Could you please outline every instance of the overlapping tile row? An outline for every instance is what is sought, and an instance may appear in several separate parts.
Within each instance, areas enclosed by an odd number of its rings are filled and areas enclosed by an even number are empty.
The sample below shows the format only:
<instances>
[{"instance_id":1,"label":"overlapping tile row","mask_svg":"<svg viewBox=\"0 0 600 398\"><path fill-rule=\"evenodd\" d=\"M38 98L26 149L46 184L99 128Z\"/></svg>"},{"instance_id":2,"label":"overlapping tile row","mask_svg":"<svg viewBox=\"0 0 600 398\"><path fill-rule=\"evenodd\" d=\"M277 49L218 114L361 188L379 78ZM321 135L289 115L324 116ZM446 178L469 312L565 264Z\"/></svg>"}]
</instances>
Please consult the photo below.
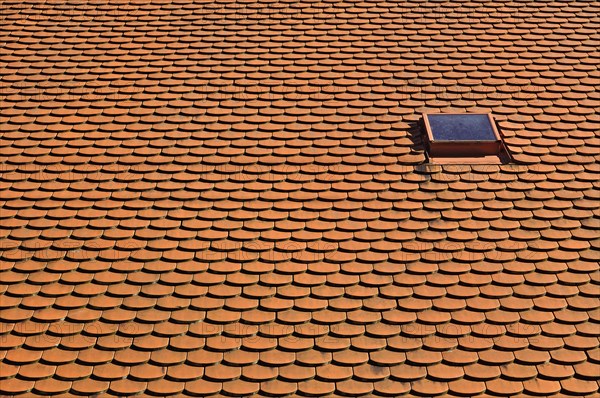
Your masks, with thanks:
<instances>
[{"instance_id":1,"label":"overlapping tile row","mask_svg":"<svg viewBox=\"0 0 600 398\"><path fill-rule=\"evenodd\" d=\"M274 1L142 1L76 2L2 1L0 48L1 207L0 394L76 396L176 395L253 397L330 396L598 396L599 384L599 138L598 2ZM515 164L498 166L428 165L417 124L421 111L492 111L515 158Z\"/></svg>"}]
</instances>

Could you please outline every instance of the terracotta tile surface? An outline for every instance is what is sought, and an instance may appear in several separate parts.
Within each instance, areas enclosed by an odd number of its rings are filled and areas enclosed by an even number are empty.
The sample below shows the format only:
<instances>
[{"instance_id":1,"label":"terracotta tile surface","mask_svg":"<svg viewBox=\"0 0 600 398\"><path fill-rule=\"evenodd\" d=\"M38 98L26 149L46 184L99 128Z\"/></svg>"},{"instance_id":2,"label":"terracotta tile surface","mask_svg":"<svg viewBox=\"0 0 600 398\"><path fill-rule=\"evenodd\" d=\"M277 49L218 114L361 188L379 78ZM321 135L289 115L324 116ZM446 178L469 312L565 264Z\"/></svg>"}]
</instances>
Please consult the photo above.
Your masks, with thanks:
<instances>
[{"instance_id":1,"label":"terracotta tile surface","mask_svg":"<svg viewBox=\"0 0 600 398\"><path fill-rule=\"evenodd\" d=\"M598 1L312 1L292 2L164 0L92 2L0 1L0 138L1 160L0 197L0 396L227 396L231 397L354 396L599 396L600 367L599 136ZM492 112L516 163L507 165L428 164L417 122L423 112Z\"/></svg>"}]
</instances>

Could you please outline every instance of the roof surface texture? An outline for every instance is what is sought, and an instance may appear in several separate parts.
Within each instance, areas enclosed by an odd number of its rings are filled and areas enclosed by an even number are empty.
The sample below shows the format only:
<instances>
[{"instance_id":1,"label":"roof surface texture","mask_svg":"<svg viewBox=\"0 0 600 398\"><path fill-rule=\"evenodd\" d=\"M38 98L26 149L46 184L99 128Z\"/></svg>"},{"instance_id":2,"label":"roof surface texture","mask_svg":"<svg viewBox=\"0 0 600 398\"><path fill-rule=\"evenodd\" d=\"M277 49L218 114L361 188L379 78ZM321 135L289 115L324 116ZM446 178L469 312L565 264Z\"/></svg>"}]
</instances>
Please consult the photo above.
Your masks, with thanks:
<instances>
[{"instance_id":1,"label":"roof surface texture","mask_svg":"<svg viewBox=\"0 0 600 398\"><path fill-rule=\"evenodd\" d=\"M0 395L115 396L131 395L260 397L421 396L598 396L600 367L599 333L599 75L597 2L499 1L236 1L146 1L0 2L1 152ZM417 123L422 112L492 112L516 163L507 165L428 165Z\"/></svg>"}]
</instances>

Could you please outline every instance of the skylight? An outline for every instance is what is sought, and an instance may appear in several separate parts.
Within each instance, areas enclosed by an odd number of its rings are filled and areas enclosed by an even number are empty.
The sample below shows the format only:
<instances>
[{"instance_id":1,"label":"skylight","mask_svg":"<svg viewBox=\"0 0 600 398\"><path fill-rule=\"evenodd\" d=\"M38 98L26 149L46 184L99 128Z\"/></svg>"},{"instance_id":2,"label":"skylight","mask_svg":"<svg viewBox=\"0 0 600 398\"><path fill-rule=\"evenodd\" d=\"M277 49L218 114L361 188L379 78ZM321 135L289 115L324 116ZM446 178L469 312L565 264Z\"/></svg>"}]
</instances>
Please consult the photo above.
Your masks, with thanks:
<instances>
[{"instance_id":1,"label":"skylight","mask_svg":"<svg viewBox=\"0 0 600 398\"><path fill-rule=\"evenodd\" d=\"M509 162L510 158L491 114L475 114L438 113L436 114L423 114L423 118L426 135L426 142L429 158L434 163L485 163L496 164Z\"/></svg>"}]
</instances>

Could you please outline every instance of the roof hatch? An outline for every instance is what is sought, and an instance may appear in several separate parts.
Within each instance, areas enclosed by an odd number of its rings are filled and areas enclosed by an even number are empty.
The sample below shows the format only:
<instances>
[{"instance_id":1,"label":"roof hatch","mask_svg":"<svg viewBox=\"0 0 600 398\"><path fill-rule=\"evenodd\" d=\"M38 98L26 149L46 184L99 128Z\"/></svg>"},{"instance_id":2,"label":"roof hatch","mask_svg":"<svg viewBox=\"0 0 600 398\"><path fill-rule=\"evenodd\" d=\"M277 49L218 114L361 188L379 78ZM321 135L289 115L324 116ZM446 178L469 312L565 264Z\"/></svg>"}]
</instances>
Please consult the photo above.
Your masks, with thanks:
<instances>
[{"instance_id":1,"label":"roof hatch","mask_svg":"<svg viewBox=\"0 0 600 398\"><path fill-rule=\"evenodd\" d=\"M426 133L426 144L429 158L432 163L449 164L465 163L488 164L501 164L510 162L510 156L501 137L491 114L475 113L423 113L423 120Z\"/></svg>"}]
</instances>

